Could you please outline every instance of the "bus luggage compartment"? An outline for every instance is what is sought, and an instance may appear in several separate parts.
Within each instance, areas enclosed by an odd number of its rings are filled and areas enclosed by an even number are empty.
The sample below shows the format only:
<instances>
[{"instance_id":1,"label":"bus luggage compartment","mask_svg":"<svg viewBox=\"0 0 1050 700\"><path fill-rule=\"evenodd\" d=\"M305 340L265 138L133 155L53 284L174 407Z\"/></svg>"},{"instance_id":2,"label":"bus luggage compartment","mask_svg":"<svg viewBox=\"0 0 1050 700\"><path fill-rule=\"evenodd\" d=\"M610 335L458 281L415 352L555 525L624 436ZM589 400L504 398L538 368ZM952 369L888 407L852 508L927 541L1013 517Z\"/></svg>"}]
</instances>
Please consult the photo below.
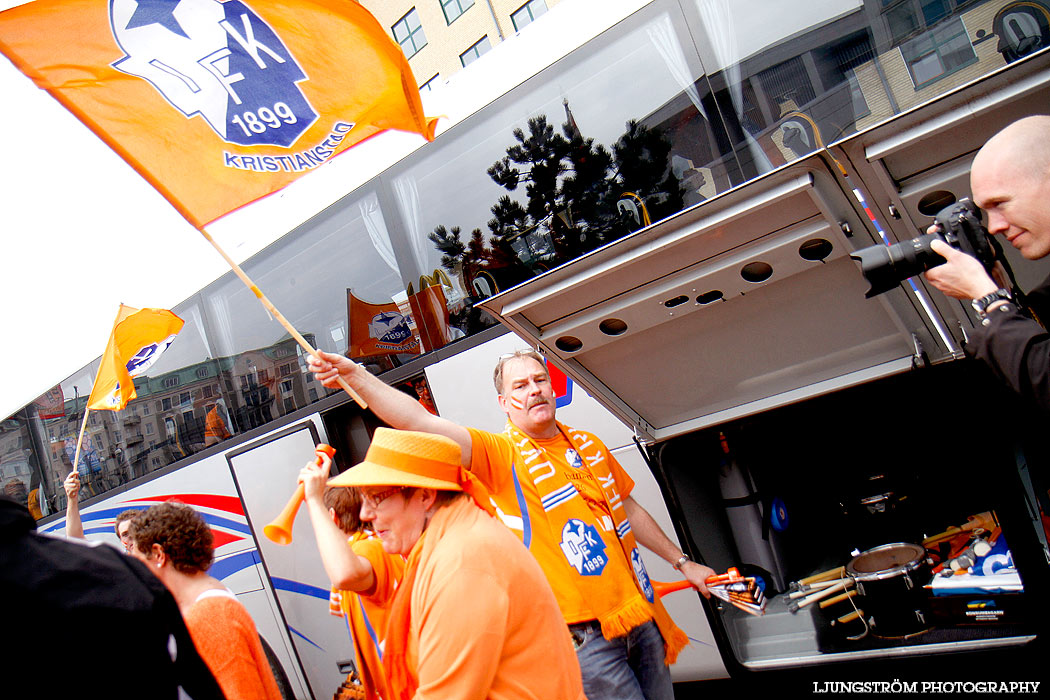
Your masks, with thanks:
<instances>
[{"instance_id":1,"label":"bus luggage compartment","mask_svg":"<svg viewBox=\"0 0 1050 700\"><path fill-rule=\"evenodd\" d=\"M1050 83L1040 67L1022 87L999 76L797 161L485 301L484 307L547 354L550 359L639 435L682 539L716 571L735 565L766 583L766 614L754 617L721 603L707 608L727 665L734 674L880 660L879 671L892 673L885 659L921 659L919 670L945 659L950 672L966 668L952 652L971 651L986 662L1021 661L1045 635L1047 548L1041 514L1049 459L1033 438L1045 432L1025 425L1025 412L976 365L961 360L965 332L975 321L962 305L933 293L920 279L868 300L867 285L849 254L880 241L883 227L890 241L910 239L931 223L918 193L939 189L967 197L968 162L985 138L1024 111L1038 111ZM937 572L982 566L989 555L993 574L1007 561L1016 568L1012 579L966 587ZM819 599L790 588L826 571L836 589ZM986 559L970 562L976 548Z\"/></svg>"}]
</instances>

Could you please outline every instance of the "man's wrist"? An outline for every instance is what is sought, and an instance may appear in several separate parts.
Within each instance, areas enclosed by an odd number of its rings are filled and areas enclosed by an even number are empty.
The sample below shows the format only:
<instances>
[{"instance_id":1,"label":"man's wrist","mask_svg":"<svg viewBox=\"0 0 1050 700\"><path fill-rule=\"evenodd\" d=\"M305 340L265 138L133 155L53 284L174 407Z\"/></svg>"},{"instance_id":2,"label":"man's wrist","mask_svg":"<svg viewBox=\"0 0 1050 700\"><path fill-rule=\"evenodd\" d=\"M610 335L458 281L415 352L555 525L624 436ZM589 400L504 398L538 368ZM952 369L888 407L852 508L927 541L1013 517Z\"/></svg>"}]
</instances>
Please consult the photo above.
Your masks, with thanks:
<instances>
[{"instance_id":1,"label":"man's wrist","mask_svg":"<svg viewBox=\"0 0 1050 700\"><path fill-rule=\"evenodd\" d=\"M1012 296L1009 290L1002 288L997 288L982 296L973 299L971 304L977 314L983 321L986 320L989 312L1000 308L1007 304L1012 302Z\"/></svg>"}]
</instances>

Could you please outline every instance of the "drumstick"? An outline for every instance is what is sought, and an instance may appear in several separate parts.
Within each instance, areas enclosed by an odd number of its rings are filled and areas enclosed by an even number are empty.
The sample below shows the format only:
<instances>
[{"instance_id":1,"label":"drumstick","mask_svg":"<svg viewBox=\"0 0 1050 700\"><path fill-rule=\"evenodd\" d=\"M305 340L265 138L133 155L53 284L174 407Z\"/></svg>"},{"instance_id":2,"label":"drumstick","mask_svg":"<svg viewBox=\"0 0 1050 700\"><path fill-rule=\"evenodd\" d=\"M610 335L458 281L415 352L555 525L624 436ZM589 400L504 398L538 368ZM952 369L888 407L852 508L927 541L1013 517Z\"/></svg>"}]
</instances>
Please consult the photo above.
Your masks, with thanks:
<instances>
[{"instance_id":1,"label":"drumstick","mask_svg":"<svg viewBox=\"0 0 1050 700\"><path fill-rule=\"evenodd\" d=\"M844 567L840 566L799 580L798 584L810 584L840 578L844 572Z\"/></svg>"},{"instance_id":2,"label":"drumstick","mask_svg":"<svg viewBox=\"0 0 1050 700\"><path fill-rule=\"evenodd\" d=\"M859 618L863 614L863 610L858 609L851 612L836 619L834 623L844 624Z\"/></svg>"},{"instance_id":3,"label":"drumstick","mask_svg":"<svg viewBox=\"0 0 1050 700\"><path fill-rule=\"evenodd\" d=\"M789 598L793 599L807 596L817 590L821 590L839 583L842 579L815 583L800 587L789 594Z\"/></svg>"},{"instance_id":4,"label":"drumstick","mask_svg":"<svg viewBox=\"0 0 1050 700\"><path fill-rule=\"evenodd\" d=\"M852 591L845 592L828 599L820 601L819 608L823 609L830 606L846 600L858 594L856 590L850 590Z\"/></svg>"},{"instance_id":5,"label":"drumstick","mask_svg":"<svg viewBox=\"0 0 1050 700\"><path fill-rule=\"evenodd\" d=\"M797 600L790 601L787 606L793 613L800 609L840 591L841 591L855 583L851 578L840 581L835 585L818 592L813 593L807 597Z\"/></svg>"}]
</instances>

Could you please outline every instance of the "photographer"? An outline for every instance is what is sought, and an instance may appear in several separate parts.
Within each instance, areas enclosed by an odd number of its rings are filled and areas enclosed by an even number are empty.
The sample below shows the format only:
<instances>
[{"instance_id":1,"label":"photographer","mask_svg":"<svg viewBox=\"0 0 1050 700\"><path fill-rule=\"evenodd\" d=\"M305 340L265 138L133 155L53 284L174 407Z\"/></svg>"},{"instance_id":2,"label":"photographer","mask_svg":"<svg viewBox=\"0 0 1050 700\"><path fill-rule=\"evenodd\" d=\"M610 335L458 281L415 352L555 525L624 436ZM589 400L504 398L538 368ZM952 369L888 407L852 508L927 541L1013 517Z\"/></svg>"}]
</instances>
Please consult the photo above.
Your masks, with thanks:
<instances>
[{"instance_id":1,"label":"photographer","mask_svg":"<svg viewBox=\"0 0 1050 700\"><path fill-rule=\"evenodd\" d=\"M971 188L974 202L987 213L989 233L1002 235L1028 260L1038 260L1050 254L1050 116L1039 115L1018 120L989 139L976 155L971 168ZM971 300L982 324L969 337L967 352L985 363L1016 392L1045 410L1050 410L1050 335L1039 323L1022 314L1007 290L990 276L976 259L940 241L934 241L931 248L948 261L924 273L928 281L948 296ZM1027 301L1037 318L1050 319L1050 282L1049 278L1027 295Z\"/></svg>"}]
</instances>

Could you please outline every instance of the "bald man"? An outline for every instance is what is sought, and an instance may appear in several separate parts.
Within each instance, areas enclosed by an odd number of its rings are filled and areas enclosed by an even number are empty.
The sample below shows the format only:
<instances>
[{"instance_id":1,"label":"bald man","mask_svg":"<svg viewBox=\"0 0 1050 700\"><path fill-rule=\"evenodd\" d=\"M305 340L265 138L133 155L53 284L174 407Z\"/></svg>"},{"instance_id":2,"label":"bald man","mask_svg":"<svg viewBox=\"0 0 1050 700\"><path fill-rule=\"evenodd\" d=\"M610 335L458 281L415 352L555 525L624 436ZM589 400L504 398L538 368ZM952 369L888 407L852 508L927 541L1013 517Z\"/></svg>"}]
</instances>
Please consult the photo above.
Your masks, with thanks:
<instances>
[{"instance_id":1,"label":"bald man","mask_svg":"<svg viewBox=\"0 0 1050 700\"><path fill-rule=\"evenodd\" d=\"M988 233L1002 236L1028 260L1038 260L1050 254L1050 116L1038 115L1016 121L989 139L976 155L971 168L971 188L974 202L986 212ZM933 250L947 259L947 263L929 270L925 275L928 281L948 296L971 300L981 319L981 326L971 334L967 347L968 352L985 363L1016 392L1045 410L1050 411L1050 336L1041 325L1021 313L1008 292L989 276L979 261L939 241L934 241ZM1050 282L1049 278L1027 295L1028 304L1043 322L1050 320Z\"/></svg>"}]
</instances>

